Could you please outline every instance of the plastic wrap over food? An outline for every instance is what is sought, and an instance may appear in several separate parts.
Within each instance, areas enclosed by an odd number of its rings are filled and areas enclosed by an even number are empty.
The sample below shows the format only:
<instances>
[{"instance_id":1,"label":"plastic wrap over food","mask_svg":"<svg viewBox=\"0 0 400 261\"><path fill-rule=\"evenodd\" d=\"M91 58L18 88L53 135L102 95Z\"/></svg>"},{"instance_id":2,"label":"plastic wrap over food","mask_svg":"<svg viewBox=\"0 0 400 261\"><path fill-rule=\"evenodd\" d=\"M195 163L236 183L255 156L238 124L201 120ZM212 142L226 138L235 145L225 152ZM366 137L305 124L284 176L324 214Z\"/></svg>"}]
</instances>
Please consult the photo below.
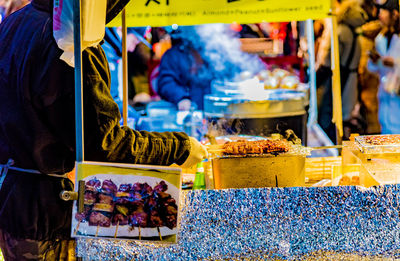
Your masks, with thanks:
<instances>
[{"instance_id":1,"label":"plastic wrap over food","mask_svg":"<svg viewBox=\"0 0 400 261\"><path fill-rule=\"evenodd\" d=\"M283 260L370 260L377 257L389 259L400 258L400 185L386 185L367 189L359 187L343 186L339 187L235 189L223 190L208 190L183 192L181 199L181 208L179 238L178 244L162 244L131 241L123 241L92 239L77 239L77 254L86 260Z\"/></svg>"},{"instance_id":2,"label":"plastic wrap over food","mask_svg":"<svg viewBox=\"0 0 400 261\"><path fill-rule=\"evenodd\" d=\"M62 60L72 67L74 67L74 38L73 31L74 27L73 20L73 1L59 0L54 1L53 12L53 36L58 46L63 52L60 58ZM83 50L91 46L95 46L104 38L107 1L105 0L83 0L81 4L82 6L82 33L81 37L82 45L82 50Z\"/></svg>"},{"instance_id":3,"label":"plastic wrap over food","mask_svg":"<svg viewBox=\"0 0 400 261\"><path fill-rule=\"evenodd\" d=\"M400 154L400 134L388 134L386 135L373 135L359 136L355 137L355 140L360 149L360 151L366 154L382 154L391 153Z\"/></svg>"}]
</instances>

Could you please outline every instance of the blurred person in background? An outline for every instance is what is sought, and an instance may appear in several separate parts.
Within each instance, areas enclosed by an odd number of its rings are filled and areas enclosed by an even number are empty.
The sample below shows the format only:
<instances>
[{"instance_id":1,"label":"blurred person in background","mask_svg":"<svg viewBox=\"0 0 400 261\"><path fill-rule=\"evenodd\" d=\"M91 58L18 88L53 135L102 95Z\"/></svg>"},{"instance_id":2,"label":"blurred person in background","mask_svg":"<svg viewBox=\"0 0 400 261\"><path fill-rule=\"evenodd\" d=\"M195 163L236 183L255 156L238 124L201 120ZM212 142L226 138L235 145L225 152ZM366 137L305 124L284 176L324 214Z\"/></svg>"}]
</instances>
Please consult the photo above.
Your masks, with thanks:
<instances>
[{"instance_id":1,"label":"blurred person in background","mask_svg":"<svg viewBox=\"0 0 400 261\"><path fill-rule=\"evenodd\" d=\"M122 33L120 28L106 28L104 40L102 46L106 55L109 64L111 79L111 94L114 100L117 104L122 116L123 109L122 94L122 42L121 37ZM135 50L138 43L138 40L133 34L129 33L127 35L127 51L132 52ZM140 116L138 114L132 106L128 105L128 117L136 119Z\"/></svg>"},{"instance_id":2,"label":"blurred person in background","mask_svg":"<svg viewBox=\"0 0 400 261\"><path fill-rule=\"evenodd\" d=\"M297 21L293 21L291 22L269 22L271 23L263 22L257 25L259 31L256 32L264 37L270 38L274 40L278 40L282 41L283 46L282 55L287 56L296 56L298 51L299 43L299 36L298 27L299 25Z\"/></svg>"},{"instance_id":3,"label":"blurred person in background","mask_svg":"<svg viewBox=\"0 0 400 261\"><path fill-rule=\"evenodd\" d=\"M164 27L153 27L151 34L151 42L153 47L150 60L148 66L149 82L150 92L153 100L158 101L161 99L158 94L158 83L157 85L158 80L160 64L161 59L165 52L172 47L171 38Z\"/></svg>"},{"instance_id":4,"label":"blurred person in background","mask_svg":"<svg viewBox=\"0 0 400 261\"><path fill-rule=\"evenodd\" d=\"M134 51L128 53L128 86L129 84L128 93L129 101L132 106L139 108L153 101L157 100L155 92L150 88L149 77L149 64L152 54L152 46L145 37L152 38L151 33L151 28L142 27L140 28L132 28L132 32L135 33L135 36L140 37L141 41L139 40Z\"/></svg>"},{"instance_id":5,"label":"blurred person in background","mask_svg":"<svg viewBox=\"0 0 400 261\"><path fill-rule=\"evenodd\" d=\"M335 9L337 14L338 28L340 67L340 71L342 95L342 110L344 125L351 123L352 113L358 101L358 78L357 74L361 53L361 47L356 29L361 26L367 21L368 17L358 0L345 0L343 1L336 1L336 5ZM323 35L319 47L316 66L317 70L317 84L319 100L318 105L318 121L320 125L332 141L336 142L336 130L332 120L332 85L331 78L332 74L331 67L331 29L332 27L330 18L325 20Z\"/></svg>"},{"instance_id":6,"label":"blurred person in background","mask_svg":"<svg viewBox=\"0 0 400 261\"><path fill-rule=\"evenodd\" d=\"M358 115L365 121L366 127L363 134L375 134L380 133L380 125L378 119L378 100L377 95L379 83L379 78L376 74L368 71L369 52L375 48L375 37L378 35L382 28L381 22L379 21L378 14L378 9L375 4L374 0L364 0L363 7L367 13L369 18L367 23L360 27L359 29L361 48L361 57L358 71L359 75L359 106L357 106L358 112L353 112L353 114Z\"/></svg>"},{"instance_id":7,"label":"blurred person in background","mask_svg":"<svg viewBox=\"0 0 400 261\"><path fill-rule=\"evenodd\" d=\"M380 78L380 83L378 93L379 106L378 109L378 116L381 127L381 134L400 134L400 118L398 114L400 111L400 92L399 88L400 84L400 65L399 61L400 57L399 19L399 4L397 0L388 0L383 5L379 5L379 20L381 21L383 28L375 40L375 50L371 50L370 55L370 60L368 64L368 69L372 72L378 73Z\"/></svg>"},{"instance_id":8,"label":"blurred person in background","mask_svg":"<svg viewBox=\"0 0 400 261\"><path fill-rule=\"evenodd\" d=\"M325 24L324 25L324 20L315 20L313 25L314 29L315 54L316 58L318 55L318 53L321 42Z\"/></svg>"},{"instance_id":9,"label":"blurred person in background","mask_svg":"<svg viewBox=\"0 0 400 261\"><path fill-rule=\"evenodd\" d=\"M258 26L257 24L247 24L235 25L235 23L231 24L231 26L232 30L238 30L240 39L241 38L264 38L265 36L264 34ZM238 28L233 28L236 27Z\"/></svg>"},{"instance_id":10,"label":"blurred person in background","mask_svg":"<svg viewBox=\"0 0 400 261\"><path fill-rule=\"evenodd\" d=\"M162 57L159 70L158 85L157 91L161 98L175 105L180 111L197 110L203 110L204 106L204 95L211 93L211 85L213 81L217 82L237 82L245 80L252 77L265 68L259 57L242 51L239 36L228 24L207 24L206 25L190 26L184 26L174 29L170 34L172 46Z\"/></svg>"},{"instance_id":11,"label":"blurred person in background","mask_svg":"<svg viewBox=\"0 0 400 261\"><path fill-rule=\"evenodd\" d=\"M5 0L0 0L0 23L1 23L5 16L6 8Z\"/></svg>"},{"instance_id":12,"label":"blurred person in background","mask_svg":"<svg viewBox=\"0 0 400 261\"><path fill-rule=\"evenodd\" d=\"M0 0L0 22L6 17L13 13L14 12L20 9L29 3L30 3L30 0Z\"/></svg>"},{"instance_id":13,"label":"blurred person in background","mask_svg":"<svg viewBox=\"0 0 400 261\"><path fill-rule=\"evenodd\" d=\"M5 1L5 17L6 17L22 8L26 5L32 1L29 0L2 0Z\"/></svg>"},{"instance_id":14,"label":"blurred person in background","mask_svg":"<svg viewBox=\"0 0 400 261\"><path fill-rule=\"evenodd\" d=\"M204 95L209 94L212 77L211 70L209 70L209 64L205 61L201 55L203 48L200 43L199 37L195 30L194 26L184 26L170 32L172 48L165 52L161 60L157 85L157 91L161 98L176 105L179 111L188 111L192 108L202 110L203 108L203 99Z\"/></svg>"},{"instance_id":15,"label":"blurred person in background","mask_svg":"<svg viewBox=\"0 0 400 261\"><path fill-rule=\"evenodd\" d=\"M153 40L152 34L153 28L147 27L136 27L134 28L128 28L127 33L128 65L128 87L129 117L134 118L138 116L134 109L138 109L150 102L160 100L150 83L150 79L148 67L151 58L153 54L152 45L147 41L147 36ZM106 32L103 45L107 58L110 63L111 81L111 92L119 107L122 114L122 35L121 28L106 28Z\"/></svg>"}]
</instances>

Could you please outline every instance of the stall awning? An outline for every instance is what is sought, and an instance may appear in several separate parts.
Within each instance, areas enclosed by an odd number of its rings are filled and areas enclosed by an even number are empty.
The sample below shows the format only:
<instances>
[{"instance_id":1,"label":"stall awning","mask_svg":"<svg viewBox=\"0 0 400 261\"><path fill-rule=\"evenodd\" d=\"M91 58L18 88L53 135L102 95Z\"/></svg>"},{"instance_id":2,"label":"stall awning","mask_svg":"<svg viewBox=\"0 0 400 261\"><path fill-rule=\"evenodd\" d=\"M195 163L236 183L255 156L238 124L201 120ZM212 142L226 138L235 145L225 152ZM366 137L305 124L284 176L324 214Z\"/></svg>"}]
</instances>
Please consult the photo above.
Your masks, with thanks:
<instances>
[{"instance_id":1,"label":"stall awning","mask_svg":"<svg viewBox=\"0 0 400 261\"><path fill-rule=\"evenodd\" d=\"M142 26L165 26L174 24L183 25L191 25L213 23L228 23L235 22L243 24L248 23L258 23L264 21L272 22L277 21L298 21L310 19L319 19L327 17L331 7L331 0L299 0L295 1L291 0L197 0L193 1L183 0L136 0L130 2L126 8L126 12L127 26L135 27ZM107 25L109 26L121 26L121 17L119 16Z\"/></svg>"}]
</instances>

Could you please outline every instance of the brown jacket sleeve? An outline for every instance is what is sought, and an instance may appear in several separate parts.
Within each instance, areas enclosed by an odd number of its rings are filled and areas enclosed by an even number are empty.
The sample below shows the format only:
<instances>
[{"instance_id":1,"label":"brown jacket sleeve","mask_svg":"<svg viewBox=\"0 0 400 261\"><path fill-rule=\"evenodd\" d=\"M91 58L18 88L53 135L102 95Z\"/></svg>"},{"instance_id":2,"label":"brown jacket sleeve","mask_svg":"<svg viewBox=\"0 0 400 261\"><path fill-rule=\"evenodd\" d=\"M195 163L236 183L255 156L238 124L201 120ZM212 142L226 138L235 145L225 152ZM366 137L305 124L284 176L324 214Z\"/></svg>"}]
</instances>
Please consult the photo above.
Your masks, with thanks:
<instances>
[{"instance_id":1,"label":"brown jacket sleeve","mask_svg":"<svg viewBox=\"0 0 400 261\"><path fill-rule=\"evenodd\" d=\"M89 48L83 52L84 106L84 120L85 160L96 161L117 162L145 164L169 165L173 163L182 164L189 157L190 147L189 137L185 133L171 132L160 133L141 131L142 132L135 131L127 127L120 127L119 123L121 118L117 105L113 100L110 94L110 77L108 65L104 52L100 46Z\"/></svg>"}]
</instances>

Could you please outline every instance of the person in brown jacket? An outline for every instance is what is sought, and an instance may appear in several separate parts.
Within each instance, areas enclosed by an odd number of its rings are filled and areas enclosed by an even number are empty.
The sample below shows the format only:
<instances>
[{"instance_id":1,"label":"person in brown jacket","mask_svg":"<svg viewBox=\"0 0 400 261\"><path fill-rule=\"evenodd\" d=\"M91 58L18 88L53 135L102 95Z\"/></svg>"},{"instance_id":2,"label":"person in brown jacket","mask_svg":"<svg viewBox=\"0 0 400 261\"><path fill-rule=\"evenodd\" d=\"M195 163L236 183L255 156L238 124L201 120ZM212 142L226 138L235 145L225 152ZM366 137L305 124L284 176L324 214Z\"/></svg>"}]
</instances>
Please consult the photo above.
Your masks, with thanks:
<instances>
[{"instance_id":1,"label":"person in brown jacket","mask_svg":"<svg viewBox=\"0 0 400 261\"><path fill-rule=\"evenodd\" d=\"M62 52L58 47L53 36L52 0L33 0L31 4L7 17L0 25L0 212L0 247L6 260L64 260L74 252L65 251L74 244L70 237L71 226L72 202L63 201L58 197L61 190L73 190L73 183L64 176L74 168L76 151L75 146L75 128L74 69L60 59ZM85 160L92 161L169 165L174 163L186 167L201 161L207 152L199 142L183 133L173 132L160 133L140 132L119 125L121 115L110 93L110 74L107 60L101 45L86 48L82 53L83 73L83 95ZM107 22L114 18L130 0L109 0L107 6Z\"/></svg>"}]
</instances>

